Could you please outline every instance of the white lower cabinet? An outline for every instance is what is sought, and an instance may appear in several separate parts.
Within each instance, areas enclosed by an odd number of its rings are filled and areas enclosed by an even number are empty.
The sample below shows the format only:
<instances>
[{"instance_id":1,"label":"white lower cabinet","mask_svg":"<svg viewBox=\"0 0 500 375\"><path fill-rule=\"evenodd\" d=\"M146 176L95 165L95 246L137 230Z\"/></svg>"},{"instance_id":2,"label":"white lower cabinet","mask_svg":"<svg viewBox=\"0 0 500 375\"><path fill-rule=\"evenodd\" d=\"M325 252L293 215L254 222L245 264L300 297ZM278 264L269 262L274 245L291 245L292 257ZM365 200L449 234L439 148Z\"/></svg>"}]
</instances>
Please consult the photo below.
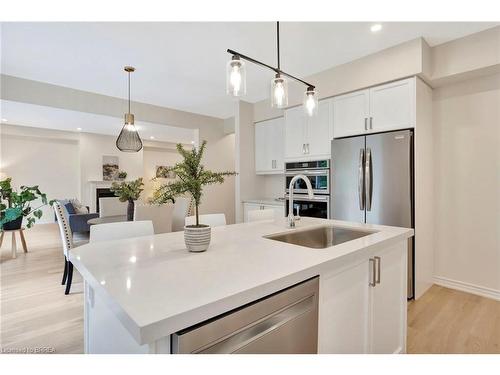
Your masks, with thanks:
<instances>
[{"instance_id":1,"label":"white lower cabinet","mask_svg":"<svg viewBox=\"0 0 500 375\"><path fill-rule=\"evenodd\" d=\"M275 211L274 217L276 218L285 216L284 207L283 205L257 204L259 203L244 203L243 206L243 218L244 222L248 222L248 212L254 210L258 210L271 209Z\"/></svg>"},{"instance_id":2,"label":"white lower cabinet","mask_svg":"<svg viewBox=\"0 0 500 375\"><path fill-rule=\"evenodd\" d=\"M406 264L407 242L402 242L383 250L375 251L367 257L353 262L334 272L320 275L319 321L318 347L319 353L404 353L406 349L406 310L407 306L406 289Z\"/></svg>"}]
</instances>

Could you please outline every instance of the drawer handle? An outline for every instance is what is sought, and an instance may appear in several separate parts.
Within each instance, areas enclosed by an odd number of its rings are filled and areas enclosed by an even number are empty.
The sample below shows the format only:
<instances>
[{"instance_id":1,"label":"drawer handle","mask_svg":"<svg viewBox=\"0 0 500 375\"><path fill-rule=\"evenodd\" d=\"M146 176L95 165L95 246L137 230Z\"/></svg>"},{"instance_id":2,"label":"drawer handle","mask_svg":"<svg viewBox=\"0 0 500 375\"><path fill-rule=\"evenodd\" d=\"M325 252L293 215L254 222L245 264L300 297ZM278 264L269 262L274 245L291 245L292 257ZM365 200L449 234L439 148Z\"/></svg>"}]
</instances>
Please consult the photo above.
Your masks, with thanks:
<instances>
[{"instance_id":1,"label":"drawer handle","mask_svg":"<svg viewBox=\"0 0 500 375\"><path fill-rule=\"evenodd\" d=\"M380 284L381 272L381 258L377 256L374 257L374 258L377 265L376 279L375 282L376 284Z\"/></svg>"},{"instance_id":2,"label":"drawer handle","mask_svg":"<svg viewBox=\"0 0 500 375\"><path fill-rule=\"evenodd\" d=\"M238 350L268 333L279 328L288 322L314 309L314 295L310 295L276 312L272 315L267 317L229 337L224 340L201 349L196 353L232 353Z\"/></svg>"},{"instance_id":3,"label":"drawer handle","mask_svg":"<svg viewBox=\"0 0 500 375\"><path fill-rule=\"evenodd\" d=\"M369 286L374 287L376 286L376 266L375 264L376 262L374 258L370 258L369 261L370 268L371 272L371 279L369 282Z\"/></svg>"}]
</instances>

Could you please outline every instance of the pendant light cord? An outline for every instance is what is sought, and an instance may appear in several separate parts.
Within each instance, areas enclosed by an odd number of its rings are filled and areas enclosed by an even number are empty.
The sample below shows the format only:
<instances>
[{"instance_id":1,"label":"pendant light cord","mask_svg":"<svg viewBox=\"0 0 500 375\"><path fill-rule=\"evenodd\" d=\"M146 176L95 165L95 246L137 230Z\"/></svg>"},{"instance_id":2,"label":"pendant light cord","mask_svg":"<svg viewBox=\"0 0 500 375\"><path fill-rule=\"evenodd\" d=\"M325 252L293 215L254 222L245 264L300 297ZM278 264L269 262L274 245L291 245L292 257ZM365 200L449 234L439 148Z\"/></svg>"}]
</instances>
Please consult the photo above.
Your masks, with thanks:
<instances>
[{"instance_id":1,"label":"pendant light cord","mask_svg":"<svg viewBox=\"0 0 500 375\"><path fill-rule=\"evenodd\" d=\"M130 115L130 70L128 73L128 112Z\"/></svg>"},{"instance_id":2,"label":"pendant light cord","mask_svg":"<svg viewBox=\"0 0 500 375\"><path fill-rule=\"evenodd\" d=\"M279 21L277 21L277 66L279 72L280 70L280 45L279 28Z\"/></svg>"}]
</instances>

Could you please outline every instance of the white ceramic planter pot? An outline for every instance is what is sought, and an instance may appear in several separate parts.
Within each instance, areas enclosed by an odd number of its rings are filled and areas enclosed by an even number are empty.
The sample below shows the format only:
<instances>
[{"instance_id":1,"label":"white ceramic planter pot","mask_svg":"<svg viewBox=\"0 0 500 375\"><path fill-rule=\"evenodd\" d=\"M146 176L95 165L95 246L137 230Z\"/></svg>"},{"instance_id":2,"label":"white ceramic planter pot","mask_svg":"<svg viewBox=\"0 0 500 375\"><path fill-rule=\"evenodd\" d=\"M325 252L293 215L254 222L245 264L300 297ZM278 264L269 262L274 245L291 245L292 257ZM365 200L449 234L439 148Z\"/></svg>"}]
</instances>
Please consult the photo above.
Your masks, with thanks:
<instances>
[{"instance_id":1,"label":"white ceramic planter pot","mask_svg":"<svg viewBox=\"0 0 500 375\"><path fill-rule=\"evenodd\" d=\"M209 246L211 238L211 227L207 225L202 227L198 227L189 225L184 227L184 233L185 243L188 250L192 252L202 252L207 250Z\"/></svg>"}]
</instances>

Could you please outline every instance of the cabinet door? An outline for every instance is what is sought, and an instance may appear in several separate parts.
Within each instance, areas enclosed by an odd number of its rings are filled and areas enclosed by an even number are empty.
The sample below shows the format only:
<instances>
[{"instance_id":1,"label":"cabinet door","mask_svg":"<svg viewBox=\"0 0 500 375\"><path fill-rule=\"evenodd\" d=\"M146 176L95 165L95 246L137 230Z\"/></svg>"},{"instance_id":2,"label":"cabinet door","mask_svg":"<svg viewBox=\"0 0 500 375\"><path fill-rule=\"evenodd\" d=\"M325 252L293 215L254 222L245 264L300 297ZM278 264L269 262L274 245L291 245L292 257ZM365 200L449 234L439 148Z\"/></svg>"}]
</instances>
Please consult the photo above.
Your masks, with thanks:
<instances>
[{"instance_id":1,"label":"cabinet door","mask_svg":"<svg viewBox=\"0 0 500 375\"><path fill-rule=\"evenodd\" d=\"M255 124L255 167L256 173L262 172L266 172L271 170L272 164L269 145L268 135L270 126L268 125L268 121L263 122Z\"/></svg>"},{"instance_id":2,"label":"cabinet door","mask_svg":"<svg viewBox=\"0 0 500 375\"><path fill-rule=\"evenodd\" d=\"M331 151L332 127L332 119L331 112L332 100L323 100L319 102L318 115L307 119L307 143L306 150L308 156L318 158L330 158Z\"/></svg>"},{"instance_id":3,"label":"cabinet door","mask_svg":"<svg viewBox=\"0 0 500 375\"><path fill-rule=\"evenodd\" d=\"M415 79L411 78L404 80L395 82L371 88L370 91L370 114L371 120L370 127L370 131L381 131L399 129L412 128L415 124Z\"/></svg>"},{"instance_id":4,"label":"cabinet door","mask_svg":"<svg viewBox=\"0 0 500 375\"><path fill-rule=\"evenodd\" d=\"M286 215L285 214L284 206L270 205L263 205L264 209L270 209L274 210L274 218L282 218Z\"/></svg>"},{"instance_id":5,"label":"cabinet door","mask_svg":"<svg viewBox=\"0 0 500 375\"><path fill-rule=\"evenodd\" d=\"M273 173L284 173L284 146L285 142L284 135L284 118L276 118L278 119L271 120L272 124L267 140L270 150L272 169Z\"/></svg>"},{"instance_id":6,"label":"cabinet door","mask_svg":"<svg viewBox=\"0 0 500 375\"><path fill-rule=\"evenodd\" d=\"M244 222L248 222L248 212L254 210L258 210L262 209L263 206L259 204L249 203L244 203L243 206L244 211L243 212L243 218Z\"/></svg>"},{"instance_id":7,"label":"cabinet door","mask_svg":"<svg viewBox=\"0 0 500 375\"><path fill-rule=\"evenodd\" d=\"M376 255L381 259L375 263L376 267L380 265L380 273L376 272L376 277L379 281L375 287L370 287L371 310L370 321L371 353L404 353L406 350L406 311L407 307L406 286L407 279L406 274L407 249L406 242L401 242Z\"/></svg>"},{"instance_id":8,"label":"cabinet door","mask_svg":"<svg viewBox=\"0 0 500 375\"><path fill-rule=\"evenodd\" d=\"M334 275L321 275L320 280L318 352L324 354L356 354L368 352L369 304L369 288L368 284L369 272L368 261L365 261Z\"/></svg>"},{"instance_id":9,"label":"cabinet door","mask_svg":"<svg viewBox=\"0 0 500 375\"><path fill-rule=\"evenodd\" d=\"M333 98L333 137L336 138L352 135L364 134L366 132L365 125L369 116L369 90L362 90Z\"/></svg>"},{"instance_id":10,"label":"cabinet door","mask_svg":"<svg viewBox=\"0 0 500 375\"><path fill-rule=\"evenodd\" d=\"M285 111L285 159L293 159L302 158L305 154L305 118L301 106L292 108Z\"/></svg>"}]
</instances>

